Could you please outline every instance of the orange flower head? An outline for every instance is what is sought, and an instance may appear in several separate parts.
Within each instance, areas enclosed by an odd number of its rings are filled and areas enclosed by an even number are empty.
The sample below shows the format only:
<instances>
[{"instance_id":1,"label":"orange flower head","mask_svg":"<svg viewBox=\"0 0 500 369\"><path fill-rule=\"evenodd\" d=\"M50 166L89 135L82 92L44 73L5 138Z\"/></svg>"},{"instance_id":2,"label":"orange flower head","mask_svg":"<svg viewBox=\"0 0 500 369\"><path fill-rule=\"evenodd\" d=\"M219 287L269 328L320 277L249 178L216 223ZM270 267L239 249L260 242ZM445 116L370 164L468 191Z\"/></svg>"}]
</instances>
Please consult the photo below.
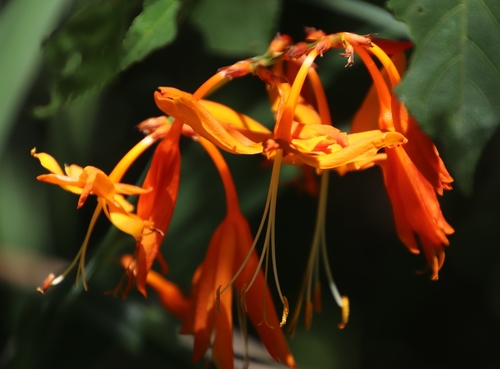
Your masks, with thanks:
<instances>
[{"instance_id":1,"label":"orange flower head","mask_svg":"<svg viewBox=\"0 0 500 369\"><path fill-rule=\"evenodd\" d=\"M436 194L442 195L444 189L451 189L452 178L446 169L438 151L430 139L419 127L415 120L407 111L403 103L398 100L393 90L400 80L398 69L404 69L405 63L404 54L398 53L393 56L394 62L375 43L371 48L355 47L356 51L363 60L374 81L374 86L367 96L353 123L353 130L373 129L373 124L384 130L400 132L408 138L408 143L403 147L394 147L385 149L386 159L378 162L382 168L386 186L392 206L397 230L399 237L412 253L418 254L422 248L432 271L431 279L438 279L438 273L444 262L444 247L450 245L447 236L455 232L444 218ZM380 72L370 56L369 50L379 59L384 67L385 75Z\"/></svg>"}]
</instances>

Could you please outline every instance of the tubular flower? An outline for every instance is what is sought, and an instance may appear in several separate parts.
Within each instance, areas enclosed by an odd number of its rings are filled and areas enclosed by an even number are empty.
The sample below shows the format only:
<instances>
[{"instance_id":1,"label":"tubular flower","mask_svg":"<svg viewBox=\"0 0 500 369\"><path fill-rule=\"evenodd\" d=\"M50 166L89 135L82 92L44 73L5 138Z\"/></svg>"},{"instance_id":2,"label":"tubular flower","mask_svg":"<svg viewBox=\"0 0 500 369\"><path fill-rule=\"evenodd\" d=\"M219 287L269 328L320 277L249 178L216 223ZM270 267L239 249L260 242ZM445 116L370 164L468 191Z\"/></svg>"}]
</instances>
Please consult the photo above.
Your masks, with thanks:
<instances>
[{"instance_id":1,"label":"tubular flower","mask_svg":"<svg viewBox=\"0 0 500 369\"><path fill-rule=\"evenodd\" d=\"M179 120L170 125L166 124L166 119L161 119L162 123L152 134L165 137L157 146L149 169L143 184L143 188L150 188L150 191L140 196L137 207L137 216L155 225L148 232L144 232L141 238L137 240L134 267L129 269L132 273L128 277L136 279L137 289L146 297L146 279L155 259L160 262L164 273L166 273L167 266L159 251L172 217L176 202L180 176L180 153L178 144L183 124ZM145 130L144 125L139 127ZM127 287L124 293L128 291Z\"/></svg>"},{"instance_id":2,"label":"tubular flower","mask_svg":"<svg viewBox=\"0 0 500 369\"><path fill-rule=\"evenodd\" d=\"M455 232L444 218L436 194L443 195L443 189L450 190L452 180L435 146L427 135L420 129L415 120L407 111L403 103L398 100L393 88L401 81L397 66L403 69L405 64L404 54L400 53L393 56L394 62L375 44L368 49L358 47L354 48L366 65L374 81L374 86L353 121L353 130L370 129L375 125L380 128L403 133L408 139L408 143L403 147L385 148L386 160L378 162L383 170L385 184L391 201L397 230L400 239L412 253L420 254L419 241L432 272L431 279L438 280L438 273L444 262L444 247L450 245L447 236ZM368 52L372 52L381 62L385 70L385 78L375 65Z\"/></svg>"},{"instance_id":3,"label":"tubular flower","mask_svg":"<svg viewBox=\"0 0 500 369\"><path fill-rule=\"evenodd\" d=\"M51 272L40 287L36 289L41 293L45 293L49 287L61 283L78 262L76 282L81 274L84 290L88 289L85 277L85 254L93 228L102 210L116 227L124 232L133 236L136 240L140 240L144 232L150 232L155 227L152 222L132 213L134 207L122 195L143 195L150 192L151 188L141 188L136 186L119 183L121 179L132 163L159 138L153 134L146 136L123 157L108 176L97 168L90 166L83 168L76 165L66 166L64 172L53 157L45 153L37 153L35 149L30 150L33 157L38 158L43 167L47 169L52 173L36 177L41 181L56 184L66 190L80 195L78 203L78 209L84 204L90 194L98 196L98 202L92 217L84 240L77 255L65 271L57 277Z\"/></svg>"},{"instance_id":4,"label":"tubular flower","mask_svg":"<svg viewBox=\"0 0 500 369\"><path fill-rule=\"evenodd\" d=\"M205 258L194 274L191 296L191 307L181 332L194 335L194 347L193 362L201 359L209 347L213 336L212 349L213 360L219 369L234 368L234 357L232 345L232 330L233 325L232 306L233 299L231 286L234 285L239 295L240 307L249 317L272 358L290 367L295 367L295 362L289 350L278 320L270 292L265 282L258 258L253 249L253 240L249 225L241 213L235 188L227 165L215 146L201 138L200 142L211 156L221 175L226 193L227 215L215 231L209 244ZM221 291L222 285L226 287Z\"/></svg>"},{"instance_id":5,"label":"tubular flower","mask_svg":"<svg viewBox=\"0 0 500 369\"><path fill-rule=\"evenodd\" d=\"M316 57L332 46L331 42L320 42L305 55L301 50L293 50L288 53L296 57L302 52L302 63L291 85L283 78L260 65L252 71L268 84L272 95L276 97L272 102L276 123L272 132L251 119L217 103L198 101L198 97L173 88L161 87L155 94L155 99L159 108L167 114L189 126L197 135L224 150L236 154L263 154L274 161L268 196L261 224L249 252L252 254L265 223L268 222L260 264L266 257L266 271L270 254L272 258L276 286L284 308L283 318L280 325L284 325L288 314L288 301L281 291L276 269L276 259L274 242L276 205L280 168L282 163L303 164L319 169L331 169L358 160L366 159L376 155L380 148L403 144L406 140L400 133L375 130L349 135L340 131L329 124L323 124L315 111L306 105L300 95L305 80ZM209 333L205 333L202 348L196 352L200 353L205 351L209 341ZM200 278L201 290L215 289L206 285L208 278ZM346 55L352 64L352 52L350 45L347 41L342 45L347 45L348 51ZM208 250L217 249L218 239L214 238ZM225 220L220 229L230 228ZM205 332L212 332L211 326ZM363 42L370 42L363 38Z\"/></svg>"},{"instance_id":6,"label":"tubular flower","mask_svg":"<svg viewBox=\"0 0 500 369\"><path fill-rule=\"evenodd\" d=\"M260 58L254 58L257 62L246 61L223 69L198 89L204 93L222 80L238 77L250 73L254 73L276 90L279 96L276 111L276 123L272 133L255 121L251 126L246 125L244 120L228 122L224 116L215 117L210 107L199 102L199 97L171 87L160 87L155 94L155 100L159 108L168 115L185 123L198 135L206 139L225 151L236 154L264 154L269 158L273 158L278 150L282 151L285 162L304 163L317 169L330 169L375 155L380 148L404 143L405 139L400 133L376 130L349 135L341 132L334 127L311 123L307 124L294 120L299 102L299 96L306 77L316 57L334 47L343 47L347 50L342 55L348 58L348 66L353 64L353 45L370 45L372 36L361 36L344 32L344 33L323 36L309 44L290 46L280 53L283 58L301 60L301 66L290 88L285 81L266 68L266 64L276 64L276 56L288 43L287 39L279 38L272 43L267 53Z\"/></svg>"}]
</instances>

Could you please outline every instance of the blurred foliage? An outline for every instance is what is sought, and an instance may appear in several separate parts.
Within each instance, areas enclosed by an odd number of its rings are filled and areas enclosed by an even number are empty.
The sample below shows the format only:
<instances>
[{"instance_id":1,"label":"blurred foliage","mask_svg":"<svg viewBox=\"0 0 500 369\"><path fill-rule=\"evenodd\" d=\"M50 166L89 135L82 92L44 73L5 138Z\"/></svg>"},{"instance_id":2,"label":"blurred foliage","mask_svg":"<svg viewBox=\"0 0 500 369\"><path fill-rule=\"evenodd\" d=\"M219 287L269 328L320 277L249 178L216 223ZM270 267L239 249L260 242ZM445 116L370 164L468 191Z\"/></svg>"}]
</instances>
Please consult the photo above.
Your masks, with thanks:
<instances>
[{"instance_id":1,"label":"blurred foliage","mask_svg":"<svg viewBox=\"0 0 500 369\"><path fill-rule=\"evenodd\" d=\"M52 154L62 163L98 166L107 172L142 136L133 127L148 117L159 115L151 94L162 85L193 91L220 67L263 51L276 32L290 34L297 42L303 38L303 27L312 26L330 32L378 33L378 37L414 40L415 46L409 70L397 92L438 145L459 189L443 196L443 212L455 229L439 283L413 273L424 265L424 259L411 255L397 239L389 204L378 169L339 178L332 175L328 212L330 260L339 288L351 298L351 322L343 332L336 329L340 314L325 292L323 313L314 316L312 330L299 330L290 343L301 368L411 368L498 367L500 316L500 226L499 100L499 50L495 47L500 31L500 8L495 0L426 1L392 0L388 2L397 19L384 6L384 0L288 0L284 1L172 0L48 0L41 2L10 0L0 6L0 256L2 311L0 327L0 367L23 368L191 367L190 344L178 338L179 322L162 310L154 295L146 300L134 292L125 301L103 294L114 289L122 274L116 256L133 250L133 241L109 227L107 220L101 219L90 244L88 271L90 291L84 292L69 279L42 297L34 291L49 272L57 272L76 254L93 210L91 202L76 212L76 196L36 181L35 177L44 171L28 152L33 147ZM170 266L169 277L188 290L192 273L201 260L211 234L224 215L223 194L217 174L206 154L194 143L182 140L182 179L178 203L163 252ZM291 168L284 173L277 222L277 232L280 278L292 304L299 287L312 233L316 201L295 188L296 172ZM345 127L358 107L371 82L361 62L344 70L345 60L332 51L317 61L335 122ZM258 157L228 157L241 198L243 210L256 229L266 195L269 173ZM250 77L232 82L212 96L264 122L272 119L261 81ZM124 182L137 183L148 163L151 150L132 167Z\"/></svg>"}]
</instances>

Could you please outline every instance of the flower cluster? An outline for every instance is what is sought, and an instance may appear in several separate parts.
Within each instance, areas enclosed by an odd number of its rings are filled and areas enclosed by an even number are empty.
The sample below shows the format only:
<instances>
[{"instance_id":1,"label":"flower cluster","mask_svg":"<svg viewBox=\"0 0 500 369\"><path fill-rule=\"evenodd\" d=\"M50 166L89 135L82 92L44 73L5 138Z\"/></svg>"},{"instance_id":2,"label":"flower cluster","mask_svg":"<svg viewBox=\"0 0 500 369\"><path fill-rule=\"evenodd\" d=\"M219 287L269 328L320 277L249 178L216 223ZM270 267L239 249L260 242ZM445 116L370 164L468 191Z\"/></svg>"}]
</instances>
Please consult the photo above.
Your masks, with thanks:
<instances>
[{"instance_id":1,"label":"flower cluster","mask_svg":"<svg viewBox=\"0 0 500 369\"><path fill-rule=\"evenodd\" d=\"M200 360L211 345L213 361L218 368L233 368L234 362L232 347L233 309L248 316L272 358L290 367L296 366L281 328L286 324L289 312L293 312L290 327L292 334L304 306L306 327L311 324L312 311L320 308L321 289L317 269L322 261L332 294L342 312L341 329L348 323L349 300L337 291L328 263L325 226L329 173L334 170L341 175L378 165L381 169L392 206L398 236L412 253L424 252L431 272L431 279L437 279L444 260L444 248L453 229L443 217L437 196L450 189L452 181L432 141L421 129L394 92L406 63L404 52L411 44L372 39L372 35L359 35L345 32L328 35L316 29L308 29L305 41L294 44L288 35L277 35L265 53L221 69L192 94L172 87L159 87L154 96L157 105L166 115L142 121L139 127L147 136L126 154L109 175L94 167L67 166L64 172L49 154L31 152L52 173L39 176L39 180L57 185L80 196L78 207L82 206L89 195L97 195L98 203L82 248L70 268L56 278L52 273L38 290L43 293L52 285L58 284L78 261L85 289L84 256L90 234L101 209L117 228L133 236L136 242L134 255L123 255L122 262L128 281L124 295L135 285L145 297L148 285L158 293L165 308L182 321L182 333L194 335L194 361ZM220 174L226 196L226 214L209 242L205 257L192 278L192 288L187 296L173 283L151 269L157 259L166 273L167 263L159 253L175 207L180 178L180 157L179 142L182 136L193 139L205 149ZM275 245L275 219L281 165L299 165L305 173L313 173L320 178L316 224L302 288L295 308L291 309L279 283ZM356 54L363 61L375 83L353 120L350 133L339 131L332 123L326 97L314 64L315 59L333 48L341 48L349 66L353 64ZM270 183L261 223L254 235L240 209L237 191L221 150L232 154L261 155L272 163ZM250 75L265 83L275 124L271 129L225 105L204 99L211 91L234 79ZM159 141L142 187L119 183L132 162L149 147ZM280 318L267 283L271 271L282 306ZM139 196L137 211L123 196L132 194ZM260 256L256 250L256 244L263 244ZM378 60L382 68L377 67L374 58Z\"/></svg>"}]
</instances>

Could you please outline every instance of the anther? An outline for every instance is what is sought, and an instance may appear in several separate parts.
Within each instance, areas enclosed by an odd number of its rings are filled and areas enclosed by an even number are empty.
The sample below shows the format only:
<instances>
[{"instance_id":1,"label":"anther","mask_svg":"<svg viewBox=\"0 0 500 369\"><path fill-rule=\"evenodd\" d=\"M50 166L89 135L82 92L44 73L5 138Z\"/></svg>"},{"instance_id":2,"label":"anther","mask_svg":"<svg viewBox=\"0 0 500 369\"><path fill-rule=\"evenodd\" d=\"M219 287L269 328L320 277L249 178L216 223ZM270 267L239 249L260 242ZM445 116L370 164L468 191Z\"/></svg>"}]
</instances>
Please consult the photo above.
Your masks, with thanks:
<instances>
[{"instance_id":1,"label":"anther","mask_svg":"<svg viewBox=\"0 0 500 369\"><path fill-rule=\"evenodd\" d=\"M284 295L283 297L283 308L282 319L280 323L280 327L282 327L286 324L287 318L289 314L289 304L287 299Z\"/></svg>"},{"instance_id":2,"label":"anther","mask_svg":"<svg viewBox=\"0 0 500 369\"><path fill-rule=\"evenodd\" d=\"M349 318L350 307L349 306L349 300L347 296L342 296L342 300L341 313L342 318L341 323L337 324L339 329L344 329L348 322Z\"/></svg>"},{"instance_id":3,"label":"anther","mask_svg":"<svg viewBox=\"0 0 500 369\"><path fill-rule=\"evenodd\" d=\"M53 281L55 277L56 276L52 273L50 273L43 282L41 286L36 289L40 294L45 294L45 293L52 284Z\"/></svg>"}]
</instances>

